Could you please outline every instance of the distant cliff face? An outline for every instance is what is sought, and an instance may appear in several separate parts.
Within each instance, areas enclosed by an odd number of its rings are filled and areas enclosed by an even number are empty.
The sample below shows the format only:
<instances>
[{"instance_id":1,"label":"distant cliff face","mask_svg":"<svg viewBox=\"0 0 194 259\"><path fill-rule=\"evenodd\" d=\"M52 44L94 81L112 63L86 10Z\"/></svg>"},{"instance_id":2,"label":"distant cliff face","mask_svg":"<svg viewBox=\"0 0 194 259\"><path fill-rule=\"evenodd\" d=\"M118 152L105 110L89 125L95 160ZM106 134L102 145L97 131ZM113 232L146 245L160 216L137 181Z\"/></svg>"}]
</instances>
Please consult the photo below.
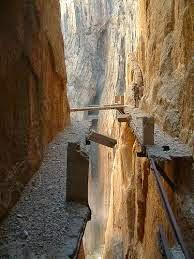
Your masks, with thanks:
<instances>
[{"instance_id":1,"label":"distant cliff face","mask_svg":"<svg viewBox=\"0 0 194 259\"><path fill-rule=\"evenodd\" d=\"M0 75L1 89L0 112L0 175L2 199L0 209L0 216L2 216L18 197L23 185L29 178L40 163L45 145L55 136L58 131L62 130L69 121L69 109L66 92L66 82L64 58L63 41L60 26L60 15L59 4L56 0L40 1L31 1L21 0L16 3L4 1L0 2Z\"/></svg>"},{"instance_id":2,"label":"distant cliff face","mask_svg":"<svg viewBox=\"0 0 194 259\"><path fill-rule=\"evenodd\" d=\"M93 103L99 103L100 97L104 83L104 77L106 61L105 59L106 55L106 24L109 19L109 16L111 7L108 1L105 0L101 1L75 0L67 1L61 0L62 16L62 24L65 46L68 86L68 93L71 106L82 106ZM77 118L83 118L83 114L77 114Z\"/></svg>"}]
</instances>

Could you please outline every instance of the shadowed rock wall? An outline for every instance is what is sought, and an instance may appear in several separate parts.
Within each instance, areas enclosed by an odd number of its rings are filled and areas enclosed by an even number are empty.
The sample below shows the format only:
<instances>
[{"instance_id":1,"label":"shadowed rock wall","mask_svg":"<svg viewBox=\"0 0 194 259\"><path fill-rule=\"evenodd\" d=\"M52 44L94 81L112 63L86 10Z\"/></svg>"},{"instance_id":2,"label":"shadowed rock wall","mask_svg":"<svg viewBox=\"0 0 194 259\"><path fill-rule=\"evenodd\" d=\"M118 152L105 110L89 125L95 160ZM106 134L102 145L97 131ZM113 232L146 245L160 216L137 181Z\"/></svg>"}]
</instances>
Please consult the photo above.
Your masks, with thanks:
<instances>
[{"instance_id":1,"label":"shadowed rock wall","mask_svg":"<svg viewBox=\"0 0 194 259\"><path fill-rule=\"evenodd\" d=\"M3 1L0 4L0 74L1 90L0 113L0 167L1 197L0 216L2 216L13 204L18 197L21 190L32 174L38 167L42 158L44 147L55 136L57 132L63 129L69 122L69 108L66 93L66 84L63 43L60 27L60 13L58 1L53 0L45 1L38 0L34 1L28 0L22 0L15 2Z\"/></svg>"}]
</instances>

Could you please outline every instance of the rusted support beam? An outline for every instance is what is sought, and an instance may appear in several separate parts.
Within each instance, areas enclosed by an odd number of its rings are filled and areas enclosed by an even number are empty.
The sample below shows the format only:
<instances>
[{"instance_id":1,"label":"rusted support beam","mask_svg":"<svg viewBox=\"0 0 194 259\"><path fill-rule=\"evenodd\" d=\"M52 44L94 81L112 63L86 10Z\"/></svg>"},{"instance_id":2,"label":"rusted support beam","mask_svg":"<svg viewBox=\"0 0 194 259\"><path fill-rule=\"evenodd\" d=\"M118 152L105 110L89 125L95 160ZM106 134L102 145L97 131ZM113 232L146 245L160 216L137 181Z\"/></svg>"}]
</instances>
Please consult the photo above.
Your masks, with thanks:
<instances>
[{"instance_id":1,"label":"rusted support beam","mask_svg":"<svg viewBox=\"0 0 194 259\"><path fill-rule=\"evenodd\" d=\"M122 123L123 122L129 122L131 120L131 116L128 114L120 114L120 112L117 116L118 122Z\"/></svg>"},{"instance_id":2,"label":"rusted support beam","mask_svg":"<svg viewBox=\"0 0 194 259\"><path fill-rule=\"evenodd\" d=\"M70 112L87 111L93 111L106 110L119 109L123 109L128 106L125 105L115 104L116 105L112 105L96 106L91 106L79 108L72 108L71 107Z\"/></svg>"},{"instance_id":3,"label":"rusted support beam","mask_svg":"<svg viewBox=\"0 0 194 259\"><path fill-rule=\"evenodd\" d=\"M163 256L167 259L172 259L168 243L163 229L162 226L159 226L159 230L158 235L159 243L161 251L162 256Z\"/></svg>"},{"instance_id":4,"label":"rusted support beam","mask_svg":"<svg viewBox=\"0 0 194 259\"><path fill-rule=\"evenodd\" d=\"M173 231L174 236L177 241L179 244L184 254L186 259L190 259L190 257L187 250L183 240L181 232L179 227L177 223L173 212L169 202L168 198L161 181L160 177L160 173L159 173L154 160L152 159L154 158L150 158L151 166L153 174L156 180L160 196L162 200L166 213L168 217L169 222Z\"/></svg>"},{"instance_id":5,"label":"rusted support beam","mask_svg":"<svg viewBox=\"0 0 194 259\"><path fill-rule=\"evenodd\" d=\"M86 139L86 143L85 141L86 145L90 145L91 143L89 139L87 137Z\"/></svg>"},{"instance_id":6,"label":"rusted support beam","mask_svg":"<svg viewBox=\"0 0 194 259\"><path fill-rule=\"evenodd\" d=\"M91 131L87 138L87 140L92 141L105 146L112 148L115 148L113 147L117 144L117 140L114 139L104 135L98 133L94 131Z\"/></svg>"},{"instance_id":7,"label":"rusted support beam","mask_svg":"<svg viewBox=\"0 0 194 259\"><path fill-rule=\"evenodd\" d=\"M123 107L119 107L115 109L121 114L125 114L124 109Z\"/></svg>"},{"instance_id":8,"label":"rusted support beam","mask_svg":"<svg viewBox=\"0 0 194 259\"><path fill-rule=\"evenodd\" d=\"M156 162L156 168L157 168L159 173L171 188L174 192L176 189L175 184L173 182L164 171Z\"/></svg>"}]
</instances>

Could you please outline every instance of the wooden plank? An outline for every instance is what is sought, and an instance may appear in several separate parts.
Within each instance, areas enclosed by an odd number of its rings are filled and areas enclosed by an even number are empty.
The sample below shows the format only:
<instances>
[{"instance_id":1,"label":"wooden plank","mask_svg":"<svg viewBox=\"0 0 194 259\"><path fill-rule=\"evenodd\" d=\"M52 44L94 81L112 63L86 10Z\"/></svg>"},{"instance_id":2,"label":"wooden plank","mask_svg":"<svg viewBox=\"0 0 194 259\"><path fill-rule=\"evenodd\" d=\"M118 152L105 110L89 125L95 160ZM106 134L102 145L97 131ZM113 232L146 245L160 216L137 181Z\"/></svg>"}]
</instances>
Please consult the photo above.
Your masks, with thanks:
<instances>
[{"instance_id":1,"label":"wooden plank","mask_svg":"<svg viewBox=\"0 0 194 259\"><path fill-rule=\"evenodd\" d=\"M70 112L87 111L92 111L105 110L120 109L118 108L123 109L127 106L125 105L105 105L103 106L91 106L79 108L72 108L71 107Z\"/></svg>"},{"instance_id":2,"label":"wooden plank","mask_svg":"<svg viewBox=\"0 0 194 259\"><path fill-rule=\"evenodd\" d=\"M128 114L118 114L117 116L118 122L122 123L123 122L129 122L131 120L131 116Z\"/></svg>"},{"instance_id":3,"label":"wooden plank","mask_svg":"<svg viewBox=\"0 0 194 259\"><path fill-rule=\"evenodd\" d=\"M109 137L102 134L100 134L94 131L91 131L87 139L89 140L105 146L112 148L115 148L113 147L117 144L117 140L114 139Z\"/></svg>"}]
</instances>

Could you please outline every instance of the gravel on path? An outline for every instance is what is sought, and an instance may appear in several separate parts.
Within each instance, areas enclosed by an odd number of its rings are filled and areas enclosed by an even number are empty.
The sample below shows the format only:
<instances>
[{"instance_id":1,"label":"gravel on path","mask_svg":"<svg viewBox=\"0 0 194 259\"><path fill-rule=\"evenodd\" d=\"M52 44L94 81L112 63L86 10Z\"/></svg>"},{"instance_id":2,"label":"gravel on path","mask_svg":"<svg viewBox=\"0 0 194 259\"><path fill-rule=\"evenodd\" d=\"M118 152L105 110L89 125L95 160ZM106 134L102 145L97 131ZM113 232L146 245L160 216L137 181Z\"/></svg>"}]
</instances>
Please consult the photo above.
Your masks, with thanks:
<instances>
[{"instance_id":1,"label":"gravel on path","mask_svg":"<svg viewBox=\"0 0 194 259\"><path fill-rule=\"evenodd\" d=\"M69 128L67 128L54 139L52 143L48 145L41 167L26 187L22 195L20 200L12 210L6 219L0 224L0 258L16 258L20 259L27 258L33 259L44 258L61 258L66 259L75 252L78 241L82 233L90 213L89 207L75 203L69 203L65 202L65 191L67 146L68 142L80 142L81 148L87 153L89 148L85 146L85 134L87 134L91 125L88 121L74 122Z\"/></svg>"}]
</instances>

